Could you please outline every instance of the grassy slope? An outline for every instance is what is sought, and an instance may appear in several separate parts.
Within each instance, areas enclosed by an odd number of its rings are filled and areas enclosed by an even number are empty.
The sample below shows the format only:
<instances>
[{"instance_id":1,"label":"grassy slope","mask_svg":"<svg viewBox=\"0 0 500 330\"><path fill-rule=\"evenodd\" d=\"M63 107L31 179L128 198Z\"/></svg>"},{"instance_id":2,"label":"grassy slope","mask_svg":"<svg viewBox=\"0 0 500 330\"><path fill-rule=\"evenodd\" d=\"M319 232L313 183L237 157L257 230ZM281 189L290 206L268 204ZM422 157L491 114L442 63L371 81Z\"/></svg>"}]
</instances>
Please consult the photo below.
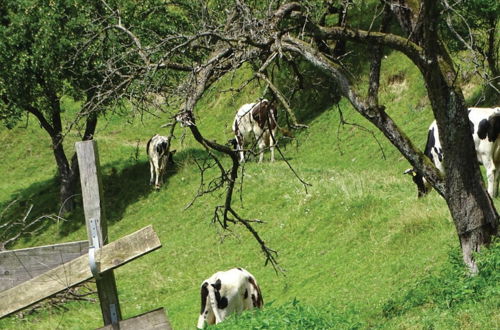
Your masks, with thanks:
<instances>
[{"instance_id":1,"label":"grassy slope","mask_svg":"<svg viewBox=\"0 0 500 330\"><path fill-rule=\"evenodd\" d=\"M101 160L110 238L114 240L152 222L163 244L163 248L116 270L116 276L123 315L129 317L164 305L175 329L190 329L195 325L199 306L199 283L215 271L237 266L245 267L256 276L261 285L265 301L279 307L297 298L301 303L356 318L365 326L416 328L435 323L444 326L499 326L499 311L479 313L483 306L470 306L469 310L443 315L424 308L390 320L384 319L381 311L385 302L406 285L439 269L446 260L448 251L458 245L445 202L434 193L422 200L416 200L416 190L409 178L401 174L409 164L376 132L388 159L382 159L377 143L371 135L353 126L338 127L339 116L335 107L321 113L309 122L310 129L298 136L299 145L293 142L283 151L301 177L312 184L307 193L282 160L260 165L253 162L246 164L243 203L235 203L242 215L267 220L257 228L270 247L279 251L279 260L287 276L276 275L272 267L264 267L258 245L243 228L232 228L232 233L221 233L219 227L209 224L213 208L223 200L218 194L202 197L187 211L183 207L191 201L198 188L199 176L193 157L203 157L203 153L189 135L181 142L179 130L175 141L177 168L170 172L166 186L158 193L148 188L149 171L144 150L147 139L157 132L167 133L158 127L164 122L150 117L125 125L122 119L114 117L97 133ZM55 196L53 176L55 169L47 138L32 120L27 128L17 128L12 131L0 130L0 140L4 148L0 165L0 205L4 208L13 199L29 199L40 214L51 209ZM397 66L406 78L385 88L382 101L408 134L422 147L431 114L424 97L425 92L416 72L400 57L393 55L386 60L389 66ZM199 124L206 136L223 142L230 138L229 126L238 105L258 98L258 86L250 86L244 94L231 97L210 92L199 106ZM98 304L70 303L67 311L46 311L19 321L14 317L0 321L0 328L17 329L20 325L38 329L68 328L87 329L101 325ZM86 238L81 210L71 221L53 224L36 237L20 242L17 247L32 246ZM347 120L372 128L343 101L340 105ZM308 101L299 106L307 107Z\"/></svg>"}]
</instances>

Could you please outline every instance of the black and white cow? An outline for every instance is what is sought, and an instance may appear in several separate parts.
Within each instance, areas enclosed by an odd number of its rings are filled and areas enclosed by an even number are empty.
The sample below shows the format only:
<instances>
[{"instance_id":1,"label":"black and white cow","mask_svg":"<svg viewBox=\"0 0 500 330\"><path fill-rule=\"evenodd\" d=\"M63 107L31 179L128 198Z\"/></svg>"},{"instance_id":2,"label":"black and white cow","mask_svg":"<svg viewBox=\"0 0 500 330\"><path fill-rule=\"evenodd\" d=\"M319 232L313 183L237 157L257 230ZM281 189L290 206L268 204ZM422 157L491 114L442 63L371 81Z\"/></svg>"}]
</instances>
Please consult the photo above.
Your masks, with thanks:
<instances>
[{"instance_id":1,"label":"black and white cow","mask_svg":"<svg viewBox=\"0 0 500 330\"><path fill-rule=\"evenodd\" d=\"M263 300L260 289L254 276L244 269L240 268L234 268L227 271L217 272L201 284L201 309L198 321L197 328L202 329L206 324L216 324L221 322L227 317L233 313L239 313L245 310L256 308L261 308L263 305Z\"/></svg>"},{"instance_id":2,"label":"black and white cow","mask_svg":"<svg viewBox=\"0 0 500 330\"><path fill-rule=\"evenodd\" d=\"M468 114L477 157L480 164L484 166L486 170L487 184L488 193L493 197L497 195L500 176L498 170L500 163L500 107L494 108L468 108ZM439 171L444 175L443 154L436 121L434 121L429 128L427 141L424 154L429 157ZM415 183L418 188L418 197L422 197L430 191L431 187L427 180L414 169L407 169L404 174L411 174Z\"/></svg>"},{"instance_id":3,"label":"black and white cow","mask_svg":"<svg viewBox=\"0 0 500 330\"><path fill-rule=\"evenodd\" d=\"M240 154L240 162L244 162L244 146L254 137L256 140L260 149L259 162L262 162L263 158L264 149L269 146L271 153L271 162L274 162L274 147L276 143L277 119L277 112L275 106L265 98L259 102L242 105L237 113L233 122L232 129L236 138L236 147Z\"/></svg>"},{"instance_id":4,"label":"black and white cow","mask_svg":"<svg viewBox=\"0 0 500 330\"><path fill-rule=\"evenodd\" d=\"M147 152L149 160L150 166L150 185L155 184L155 188L159 189L163 182L163 176L169 163L172 163L172 157L176 150L170 151L169 141L167 137L156 134L147 143Z\"/></svg>"}]
</instances>

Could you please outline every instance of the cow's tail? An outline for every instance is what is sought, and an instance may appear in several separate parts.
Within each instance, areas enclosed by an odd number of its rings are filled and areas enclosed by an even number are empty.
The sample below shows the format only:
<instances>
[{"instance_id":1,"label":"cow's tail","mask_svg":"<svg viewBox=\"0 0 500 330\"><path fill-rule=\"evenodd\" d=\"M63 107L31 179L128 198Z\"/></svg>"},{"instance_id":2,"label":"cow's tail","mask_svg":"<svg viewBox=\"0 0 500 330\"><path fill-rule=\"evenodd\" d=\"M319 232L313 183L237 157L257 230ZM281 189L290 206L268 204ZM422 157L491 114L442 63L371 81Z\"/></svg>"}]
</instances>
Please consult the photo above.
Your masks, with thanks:
<instances>
[{"instance_id":1,"label":"cow's tail","mask_svg":"<svg viewBox=\"0 0 500 330\"><path fill-rule=\"evenodd\" d=\"M215 322L216 324L221 322L222 320L221 315L220 317L219 311L217 307L217 301L215 295L215 289L213 285L209 283L208 288L208 295L210 300L210 304L215 317Z\"/></svg>"},{"instance_id":2,"label":"cow's tail","mask_svg":"<svg viewBox=\"0 0 500 330\"><path fill-rule=\"evenodd\" d=\"M253 276L249 276L248 279L249 282L255 291L256 293L256 297L251 296L253 305L257 308L261 308L263 305L264 304L263 299L260 288L257 283L254 277Z\"/></svg>"},{"instance_id":3,"label":"cow's tail","mask_svg":"<svg viewBox=\"0 0 500 330\"><path fill-rule=\"evenodd\" d=\"M146 149L146 153L149 157L149 149L151 142L153 138L150 138L148 142L147 143Z\"/></svg>"}]
</instances>

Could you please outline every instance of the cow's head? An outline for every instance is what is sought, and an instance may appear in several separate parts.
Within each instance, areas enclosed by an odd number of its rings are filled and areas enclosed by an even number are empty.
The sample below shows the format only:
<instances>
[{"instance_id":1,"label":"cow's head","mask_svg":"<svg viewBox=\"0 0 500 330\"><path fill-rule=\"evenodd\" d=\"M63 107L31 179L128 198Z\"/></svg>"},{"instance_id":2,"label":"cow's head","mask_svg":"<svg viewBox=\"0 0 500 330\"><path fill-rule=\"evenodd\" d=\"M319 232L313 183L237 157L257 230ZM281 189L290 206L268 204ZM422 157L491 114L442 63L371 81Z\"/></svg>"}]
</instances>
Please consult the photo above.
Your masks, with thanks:
<instances>
[{"instance_id":1,"label":"cow's head","mask_svg":"<svg viewBox=\"0 0 500 330\"><path fill-rule=\"evenodd\" d=\"M494 108L494 114L489 117L488 120L488 140L492 142L493 142L497 139L500 134L500 108Z\"/></svg>"},{"instance_id":2,"label":"cow's head","mask_svg":"<svg viewBox=\"0 0 500 330\"><path fill-rule=\"evenodd\" d=\"M418 193L418 198L420 198L426 195L430 192L431 188L430 184L428 182L417 170L413 168L410 168L406 170L405 169L404 174L406 174L411 175L413 182L417 185Z\"/></svg>"},{"instance_id":3,"label":"cow's head","mask_svg":"<svg viewBox=\"0 0 500 330\"><path fill-rule=\"evenodd\" d=\"M258 124L262 129L267 126L273 130L277 125L277 111L274 103L266 99L262 100L256 104L252 110L252 117Z\"/></svg>"},{"instance_id":4,"label":"cow's head","mask_svg":"<svg viewBox=\"0 0 500 330\"><path fill-rule=\"evenodd\" d=\"M237 142L236 138L232 138L227 141L226 145L230 147L234 150L236 150L238 145Z\"/></svg>"}]
</instances>

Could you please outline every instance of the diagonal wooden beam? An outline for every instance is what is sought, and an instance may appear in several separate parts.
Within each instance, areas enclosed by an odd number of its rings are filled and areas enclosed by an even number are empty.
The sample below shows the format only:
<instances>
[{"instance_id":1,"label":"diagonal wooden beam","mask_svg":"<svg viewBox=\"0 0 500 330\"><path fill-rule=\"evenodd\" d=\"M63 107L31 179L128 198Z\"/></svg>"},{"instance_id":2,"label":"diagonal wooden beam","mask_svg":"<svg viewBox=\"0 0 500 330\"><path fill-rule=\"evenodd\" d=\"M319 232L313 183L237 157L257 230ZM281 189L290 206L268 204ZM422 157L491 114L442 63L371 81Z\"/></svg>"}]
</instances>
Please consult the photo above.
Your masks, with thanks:
<instances>
[{"instance_id":1,"label":"diagonal wooden beam","mask_svg":"<svg viewBox=\"0 0 500 330\"><path fill-rule=\"evenodd\" d=\"M29 306L66 289L81 283L93 277L89 267L89 260L88 255L83 255L19 285L0 293L0 319L24 308ZM119 267L137 258L161 247L161 244L157 235L150 225L104 246L96 252L96 257L100 273Z\"/></svg>"}]
</instances>

